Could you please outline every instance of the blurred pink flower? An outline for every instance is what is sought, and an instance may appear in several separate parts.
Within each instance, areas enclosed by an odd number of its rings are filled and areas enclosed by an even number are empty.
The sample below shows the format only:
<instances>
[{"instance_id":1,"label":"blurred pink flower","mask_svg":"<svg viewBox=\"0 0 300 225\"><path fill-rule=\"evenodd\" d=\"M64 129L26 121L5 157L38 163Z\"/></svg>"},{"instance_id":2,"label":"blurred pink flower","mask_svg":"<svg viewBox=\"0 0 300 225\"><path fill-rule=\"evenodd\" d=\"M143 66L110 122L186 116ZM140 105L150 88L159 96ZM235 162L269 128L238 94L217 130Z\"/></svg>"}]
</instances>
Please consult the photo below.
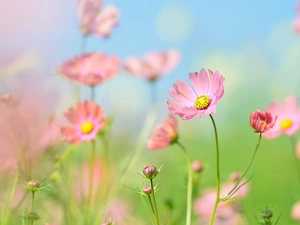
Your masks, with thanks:
<instances>
[{"instance_id":1,"label":"blurred pink flower","mask_svg":"<svg viewBox=\"0 0 300 225\"><path fill-rule=\"evenodd\" d=\"M146 53L143 59L133 56L126 59L124 63L124 69L130 73L134 75L151 81L156 79L164 74L171 72L174 68L179 62L180 58L179 52L174 49L170 49L172 50L164 51L153 51Z\"/></svg>"},{"instance_id":2,"label":"blurred pink flower","mask_svg":"<svg viewBox=\"0 0 300 225\"><path fill-rule=\"evenodd\" d=\"M272 114L269 112L268 111L262 112L258 109L255 111L250 113L250 118L249 116L250 124L255 131L259 133L263 133L273 128L276 122L277 117L273 118Z\"/></svg>"},{"instance_id":3,"label":"blurred pink flower","mask_svg":"<svg viewBox=\"0 0 300 225\"><path fill-rule=\"evenodd\" d=\"M161 125L156 126L154 130L153 131L151 138L147 142L147 148L154 150L166 147L171 144L175 141L177 140L177 122L175 116L174 116L170 114L169 115Z\"/></svg>"},{"instance_id":4,"label":"blurred pink flower","mask_svg":"<svg viewBox=\"0 0 300 225\"><path fill-rule=\"evenodd\" d=\"M0 104L0 144L1 154L0 152L1 163L0 170L14 170L18 168L30 173L29 169L32 170L34 165L38 162L39 157L47 147L49 147L60 140L59 126L55 125L57 122L54 116L54 109L50 108L52 95L48 95L32 87L30 91L24 90L15 90L15 94L8 95L7 102L4 104ZM52 130L51 136L49 132L49 126ZM13 101L8 100L13 98Z\"/></svg>"},{"instance_id":5,"label":"blurred pink flower","mask_svg":"<svg viewBox=\"0 0 300 225\"><path fill-rule=\"evenodd\" d=\"M205 70L206 69L201 69L200 73L196 72L189 73L189 77L191 82L194 90L186 83L184 81L178 80L169 91L169 93L176 101L167 100L169 110L174 114L179 115L182 119L187 120L192 118L197 114L200 116L212 114L216 112L216 104L219 99L223 96L224 90L223 83L225 78L217 71L213 72L208 69L209 76Z\"/></svg>"},{"instance_id":6,"label":"blurred pink flower","mask_svg":"<svg viewBox=\"0 0 300 225\"><path fill-rule=\"evenodd\" d=\"M233 197L225 202L220 202L216 212L214 225L237 225L240 209L239 203L237 197L243 198L247 195L248 191L248 184L246 184L240 188L233 196ZM206 189L199 198L195 200L194 205L194 210L195 214L199 216L202 223L204 224L208 224L213 207L215 201L216 195L216 189ZM234 186L235 184L233 181L228 183L224 183L221 187L221 196L225 196Z\"/></svg>"},{"instance_id":7,"label":"blurred pink flower","mask_svg":"<svg viewBox=\"0 0 300 225\"><path fill-rule=\"evenodd\" d=\"M300 221L300 201L296 202L292 207L291 213L291 217L295 220L296 220Z\"/></svg>"},{"instance_id":8,"label":"blurred pink flower","mask_svg":"<svg viewBox=\"0 0 300 225\"><path fill-rule=\"evenodd\" d=\"M114 76L118 73L120 64L118 56L113 56L109 58L107 54L96 52L93 53L85 53L79 56L76 56L64 62L59 69L59 72L63 74L68 78L72 80L77 81L84 84L90 85L94 85L102 83L105 80Z\"/></svg>"},{"instance_id":9,"label":"blurred pink flower","mask_svg":"<svg viewBox=\"0 0 300 225\"><path fill-rule=\"evenodd\" d=\"M290 96L286 98L285 97L284 104L280 104L282 103L276 101L272 102L266 106L265 110L269 112L273 115L277 115L277 120L273 128L267 132L266 132L262 135L266 138L274 138L282 134L285 134L290 136L294 134L299 128L300 124L300 111L298 108L297 104L297 100L295 96Z\"/></svg>"},{"instance_id":10,"label":"blurred pink flower","mask_svg":"<svg viewBox=\"0 0 300 225\"><path fill-rule=\"evenodd\" d=\"M104 8L100 10L100 8L103 4L103 0L77 0L77 7L78 15L80 20L80 24L81 30L84 35L94 34L100 38L104 38L108 37L111 33L112 27L116 26L118 22L119 16L119 10L113 5L109 5Z\"/></svg>"},{"instance_id":11,"label":"blurred pink flower","mask_svg":"<svg viewBox=\"0 0 300 225\"><path fill-rule=\"evenodd\" d=\"M76 198L76 199L80 204L84 202L88 198L89 180L89 173L90 167L89 163L85 163L87 164L83 164L79 170L75 169L73 174L74 181L73 186L74 194ZM104 163L98 159L96 159L93 165L92 172L92 184L93 182L91 197L92 195L91 200L93 204L97 202L97 195L101 189L101 184L103 180L104 167L103 165Z\"/></svg>"},{"instance_id":12,"label":"blurred pink flower","mask_svg":"<svg viewBox=\"0 0 300 225\"><path fill-rule=\"evenodd\" d=\"M129 216L129 212L128 207L125 202L119 199L116 199L112 201L107 205L105 215L106 220L113 221L116 225L120 224L124 224L124 222L127 218Z\"/></svg>"},{"instance_id":13,"label":"blurred pink flower","mask_svg":"<svg viewBox=\"0 0 300 225\"><path fill-rule=\"evenodd\" d=\"M293 24L293 28L296 33L300 33L300 12L299 15L294 19Z\"/></svg>"},{"instance_id":14,"label":"blurred pink flower","mask_svg":"<svg viewBox=\"0 0 300 225\"><path fill-rule=\"evenodd\" d=\"M0 95L0 102L5 104L9 104L9 103L13 102L14 98L13 100L13 97L11 93L4 93Z\"/></svg>"},{"instance_id":15,"label":"blurred pink flower","mask_svg":"<svg viewBox=\"0 0 300 225\"><path fill-rule=\"evenodd\" d=\"M102 107L93 102L89 101L84 101L76 104L76 109L70 107L67 112L63 114L72 125L65 125L61 127L61 131L66 141L73 144L78 143L85 141L95 140L98 131L105 125L105 119L102 113Z\"/></svg>"}]
</instances>

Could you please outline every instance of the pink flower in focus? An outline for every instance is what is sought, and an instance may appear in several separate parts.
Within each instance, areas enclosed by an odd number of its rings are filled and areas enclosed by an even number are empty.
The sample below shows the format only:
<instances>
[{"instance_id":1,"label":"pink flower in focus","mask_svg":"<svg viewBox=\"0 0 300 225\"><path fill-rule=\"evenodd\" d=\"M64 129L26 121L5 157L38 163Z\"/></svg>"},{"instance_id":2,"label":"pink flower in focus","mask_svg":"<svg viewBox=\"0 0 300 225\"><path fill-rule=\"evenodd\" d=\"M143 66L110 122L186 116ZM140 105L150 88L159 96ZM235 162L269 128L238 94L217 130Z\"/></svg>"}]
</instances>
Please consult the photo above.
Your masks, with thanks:
<instances>
[{"instance_id":1,"label":"pink flower in focus","mask_svg":"<svg viewBox=\"0 0 300 225\"><path fill-rule=\"evenodd\" d=\"M172 50L164 51L154 51L146 53L142 60L138 58L133 56L126 59L124 63L124 69L130 73L134 75L151 81L156 79L160 76L167 73L171 72L174 68L179 62L180 58L179 52L174 49L170 49Z\"/></svg>"},{"instance_id":2,"label":"pink flower in focus","mask_svg":"<svg viewBox=\"0 0 300 225\"><path fill-rule=\"evenodd\" d=\"M111 33L112 27L116 26L119 18L119 10L113 5L109 5L104 8L101 11L100 8L102 6L103 0L77 0L77 8L80 21L81 31L85 35L93 34L101 38L108 37Z\"/></svg>"},{"instance_id":3,"label":"pink flower in focus","mask_svg":"<svg viewBox=\"0 0 300 225\"><path fill-rule=\"evenodd\" d=\"M200 116L212 114L216 112L216 104L219 99L223 96L224 90L223 83L225 78L217 71L213 72L208 70L209 74L203 69L199 72L193 72L189 74L189 77L194 90L186 83L184 81L178 80L169 91L169 94L177 101L167 100L169 110L174 114L179 115L182 119L187 120L192 118L197 114Z\"/></svg>"},{"instance_id":4,"label":"pink flower in focus","mask_svg":"<svg viewBox=\"0 0 300 225\"><path fill-rule=\"evenodd\" d=\"M292 208L291 213L291 217L295 220L296 220L300 221L300 201L299 201L295 203Z\"/></svg>"},{"instance_id":5,"label":"pink flower in focus","mask_svg":"<svg viewBox=\"0 0 300 225\"><path fill-rule=\"evenodd\" d=\"M79 56L76 56L68 60L62 64L59 70L60 72L70 79L85 84L90 85L94 85L102 83L105 80L114 76L118 73L120 65L119 58L115 56L110 57L103 53L95 52L93 53L85 53Z\"/></svg>"},{"instance_id":6,"label":"pink flower in focus","mask_svg":"<svg viewBox=\"0 0 300 225\"><path fill-rule=\"evenodd\" d=\"M260 112L259 108L255 111L250 113L250 118L249 116L250 124L255 131L259 133L263 133L273 128L276 122L277 117L273 118L272 114L269 112L268 111L264 112Z\"/></svg>"},{"instance_id":7,"label":"pink flower in focus","mask_svg":"<svg viewBox=\"0 0 300 225\"><path fill-rule=\"evenodd\" d=\"M98 131L105 125L105 119L102 114L102 108L98 105L93 102L89 101L85 101L80 103L77 103L76 108L70 107L67 112L64 113L64 115L73 125L66 125L61 127L61 131L64 136L65 140L66 140L70 143L74 144L75 143L79 143L83 141L87 141L94 140Z\"/></svg>"},{"instance_id":8,"label":"pink flower in focus","mask_svg":"<svg viewBox=\"0 0 300 225\"><path fill-rule=\"evenodd\" d=\"M265 109L274 115L277 115L277 120L273 129L272 129L262 135L266 138L274 138L282 134L285 134L290 136L294 134L299 128L300 124L300 111L297 107L297 100L295 96L290 96L286 98L285 99L283 104L279 103L281 102L274 101L267 105Z\"/></svg>"},{"instance_id":9,"label":"pink flower in focus","mask_svg":"<svg viewBox=\"0 0 300 225\"><path fill-rule=\"evenodd\" d=\"M158 125L153 131L151 138L147 142L147 148L154 150L169 146L171 144L177 140L177 123L176 118L172 115L170 114L161 125Z\"/></svg>"}]
</instances>

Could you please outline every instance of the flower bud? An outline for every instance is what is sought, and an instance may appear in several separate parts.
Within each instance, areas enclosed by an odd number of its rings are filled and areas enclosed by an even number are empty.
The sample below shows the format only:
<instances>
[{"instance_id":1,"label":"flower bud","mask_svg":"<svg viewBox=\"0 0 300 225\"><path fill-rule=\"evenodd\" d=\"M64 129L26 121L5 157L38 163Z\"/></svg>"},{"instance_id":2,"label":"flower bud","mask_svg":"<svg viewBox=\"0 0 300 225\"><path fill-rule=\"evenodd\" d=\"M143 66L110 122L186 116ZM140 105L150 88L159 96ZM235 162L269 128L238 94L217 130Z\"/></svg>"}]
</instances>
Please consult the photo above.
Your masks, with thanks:
<instances>
[{"instance_id":1,"label":"flower bud","mask_svg":"<svg viewBox=\"0 0 300 225\"><path fill-rule=\"evenodd\" d=\"M197 172L201 172L203 169L203 165L200 161L196 160L195 159L192 163L192 167L193 171Z\"/></svg>"},{"instance_id":2,"label":"flower bud","mask_svg":"<svg viewBox=\"0 0 300 225\"><path fill-rule=\"evenodd\" d=\"M32 180L28 182L27 185L27 189L33 191L35 191L39 189L40 187L40 183L39 182L35 180Z\"/></svg>"},{"instance_id":3,"label":"flower bud","mask_svg":"<svg viewBox=\"0 0 300 225\"><path fill-rule=\"evenodd\" d=\"M147 195L150 195L152 192L152 188L150 184L149 185L145 185L142 189L143 193Z\"/></svg>"},{"instance_id":4,"label":"flower bud","mask_svg":"<svg viewBox=\"0 0 300 225\"><path fill-rule=\"evenodd\" d=\"M239 180L241 176L239 172L232 172L229 176L229 180L235 182Z\"/></svg>"},{"instance_id":5,"label":"flower bud","mask_svg":"<svg viewBox=\"0 0 300 225\"><path fill-rule=\"evenodd\" d=\"M41 219L39 215L38 214L34 212L29 212L31 213L27 214L27 219L31 221L33 221Z\"/></svg>"},{"instance_id":6,"label":"flower bud","mask_svg":"<svg viewBox=\"0 0 300 225\"><path fill-rule=\"evenodd\" d=\"M270 219L273 215L272 211L267 209L261 212L263 213L261 215L263 219Z\"/></svg>"},{"instance_id":7,"label":"flower bud","mask_svg":"<svg viewBox=\"0 0 300 225\"><path fill-rule=\"evenodd\" d=\"M143 174L144 174L146 178L151 179L155 178L158 173L156 167L153 165L148 165L146 166L145 166L143 170Z\"/></svg>"}]
</instances>

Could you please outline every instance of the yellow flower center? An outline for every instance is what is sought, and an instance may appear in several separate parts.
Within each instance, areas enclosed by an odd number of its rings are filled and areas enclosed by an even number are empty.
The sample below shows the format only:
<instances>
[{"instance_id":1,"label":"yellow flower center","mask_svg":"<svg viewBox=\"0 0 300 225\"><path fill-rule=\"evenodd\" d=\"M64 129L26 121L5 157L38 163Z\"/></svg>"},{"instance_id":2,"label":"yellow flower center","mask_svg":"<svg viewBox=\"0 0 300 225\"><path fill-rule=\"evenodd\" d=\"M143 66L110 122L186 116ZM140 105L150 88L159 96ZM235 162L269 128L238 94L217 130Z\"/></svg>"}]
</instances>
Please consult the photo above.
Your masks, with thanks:
<instances>
[{"instance_id":1,"label":"yellow flower center","mask_svg":"<svg viewBox=\"0 0 300 225\"><path fill-rule=\"evenodd\" d=\"M94 124L92 122L88 121L85 121L81 123L80 128L81 132L85 134L87 134L91 132L94 128Z\"/></svg>"},{"instance_id":2,"label":"yellow flower center","mask_svg":"<svg viewBox=\"0 0 300 225\"><path fill-rule=\"evenodd\" d=\"M210 99L207 95L201 95L199 96L198 96L194 102L194 106L198 109L202 110L207 108L210 104L211 100Z\"/></svg>"},{"instance_id":3,"label":"yellow flower center","mask_svg":"<svg viewBox=\"0 0 300 225\"><path fill-rule=\"evenodd\" d=\"M279 124L281 129L287 129L291 127L292 125L292 120L290 119L282 119Z\"/></svg>"}]
</instances>

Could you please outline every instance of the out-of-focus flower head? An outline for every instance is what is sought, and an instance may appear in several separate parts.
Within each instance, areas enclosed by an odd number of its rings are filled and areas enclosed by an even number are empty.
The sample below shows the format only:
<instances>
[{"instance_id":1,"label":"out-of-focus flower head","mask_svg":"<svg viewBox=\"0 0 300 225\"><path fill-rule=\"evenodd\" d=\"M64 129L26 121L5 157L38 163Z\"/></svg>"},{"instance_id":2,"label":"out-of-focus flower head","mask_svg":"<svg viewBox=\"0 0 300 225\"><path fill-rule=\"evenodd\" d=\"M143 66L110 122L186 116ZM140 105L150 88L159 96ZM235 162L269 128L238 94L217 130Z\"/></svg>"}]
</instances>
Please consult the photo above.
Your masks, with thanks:
<instances>
[{"instance_id":1,"label":"out-of-focus flower head","mask_svg":"<svg viewBox=\"0 0 300 225\"><path fill-rule=\"evenodd\" d=\"M108 37L111 33L112 28L117 25L119 17L119 10L113 5L109 5L101 9L103 2L103 0L77 0L77 9L80 22L81 31L85 35L93 34L100 38L104 38Z\"/></svg>"},{"instance_id":2,"label":"out-of-focus flower head","mask_svg":"<svg viewBox=\"0 0 300 225\"><path fill-rule=\"evenodd\" d=\"M72 125L64 125L61 127L61 131L66 141L70 143L74 144L82 142L94 140L98 132L104 127L105 123L105 119L102 113L102 107L93 102L89 101L85 101L83 102L79 102L76 104L76 108L70 107L67 112L63 114Z\"/></svg>"},{"instance_id":3,"label":"out-of-focus flower head","mask_svg":"<svg viewBox=\"0 0 300 225\"><path fill-rule=\"evenodd\" d=\"M273 115L277 115L277 120L273 128L267 132L263 134L264 137L269 138L274 138L282 134L285 134L290 136L292 135L299 129L300 125L300 112L297 105L298 105L297 100L295 96L290 96L286 98L285 99L283 104L279 103L281 102L274 101L267 105L265 109L265 110L269 112Z\"/></svg>"},{"instance_id":4,"label":"out-of-focus flower head","mask_svg":"<svg viewBox=\"0 0 300 225\"><path fill-rule=\"evenodd\" d=\"M58 72L64 75L71 80L79 82L84 84L91 85L95 85L99 84L108 79L114 76L118 73L120 65L119 59L117 56L113 56L109 57L107 54L96 52L91 53L84 53L80 56L76 56L66 61L61 65Z\"/></svg>"},{"instance_id":5,"label":"out-of-focus flower head","mask_svg":"<svg viewBox=\"0 0 300 225\"><path fill-rule=\"evenodd\" d=\"M259 112L261 111L258 109L255 111L250 113L250 117L249 118L251 127L256 131L254 132L263 133L270 130L272 128L273 128L276 122L277 117L274 118L271 113L267 111L263 112Z\"/></svg>"},{"instance_id":6,"label":"out-of-focus flower head","mask_svg":"<svg viewBox=\"0 0 300 225\"><path fill-rule=\"evenodd\" d=\"M295 220L296 220L300 221L300 201L296 202L292 207L291 213L291 217Z\"/></svg>"},{"instance_id":7,"label":"out-of-focus flower head","mask_svg":"<svg viewBox=\"0 0 300 225\"><path fill-rule=\"evenodd\" d=\"M106 220L113 221L116 225L119 224L126 224L124 223L129 216L129 212L130 213L128 208L129 208L127 204L123 201L119 199L115 199L109 203L106 208L105 212L105 216Z\"/></svg>"},{"instance_id":8,"label":"out-of-focus flower head","mask_svg":"<svg viewBox=\"0 0 300 225\"><path fill-rule=\"evenodd\" d=\"M248 184L244 184L233 196L233 199L230 199L225 202L220 202L217 209L215 217L214 225L238 225L240 207L238 202L239 198L234 197L241 197L241 198L245 197L248 192ZM216 194L216 189L208 189L203 191L202 195L197 199L195 200L194 207L194 212L199 216L202 223L207 224L209 223L210 215L212 211L215 202ZM234 186L235 184L233 181L228 183L224 183L221 187L221 196L225 196Z\"/></svg>"},{"instance_id":9,"label":"out-of-focus flower head","mask_svg":"<svg viewBox=\"0 0 300 225\"><path fill-rule=\"evenodd\" d=\"M298 16L294 19L293 24L293 28L295 32L300 34L300 12L299 15L296 15Z\"/></svg>"},{"instance_id":10,"label":"out-of-focus flower head","mask_svg":"<svg viewBox=\"0 0 300 225\"><path fill-rule=\"evenodd\" d=\"M174 68L179 62L180 58L179 52L174 49L166 51L153 51L146 53L144 57L141 59L137 57L133 56L126 59L124 63L124 69L130 73L138 77L152 81L165 74L171 72Z\"/></svg>"},{"instance_id":11,"label":"out-of-focus flower head","mask_svg":"<svg viewBox=\"0 0 300 225\"><path fill-rule=\"evenodd\" d=\"M193 72L189 74L190 81L194 89L194 90L186 83L184 81L178 80L169 91L169 93L176 101L169 100L167 101L170 112L179 116L184 120L187 120L192 118L198 114L200 116L212 114L216 112L216 105L218 100L223 96L224 90L223 83L225 78L217 71L213 72L208 69L208 75L204 68L199 72Z\"/></svg>"},{"instance_id":12,"label":"out-of-focus flower head","mask_svg":"<svg viewBox=\"0 0 300 225\"><path fill-rule=\"evenodd\" d=\"M169 114L169 115L161 125L156 126L154 130L153 131L151 138L146 142L147 148L148 148L152 150L156 150L170 145L177 141L178 137L177 132L177 121L174 115Z\"/></svg>"}]
</instances>

